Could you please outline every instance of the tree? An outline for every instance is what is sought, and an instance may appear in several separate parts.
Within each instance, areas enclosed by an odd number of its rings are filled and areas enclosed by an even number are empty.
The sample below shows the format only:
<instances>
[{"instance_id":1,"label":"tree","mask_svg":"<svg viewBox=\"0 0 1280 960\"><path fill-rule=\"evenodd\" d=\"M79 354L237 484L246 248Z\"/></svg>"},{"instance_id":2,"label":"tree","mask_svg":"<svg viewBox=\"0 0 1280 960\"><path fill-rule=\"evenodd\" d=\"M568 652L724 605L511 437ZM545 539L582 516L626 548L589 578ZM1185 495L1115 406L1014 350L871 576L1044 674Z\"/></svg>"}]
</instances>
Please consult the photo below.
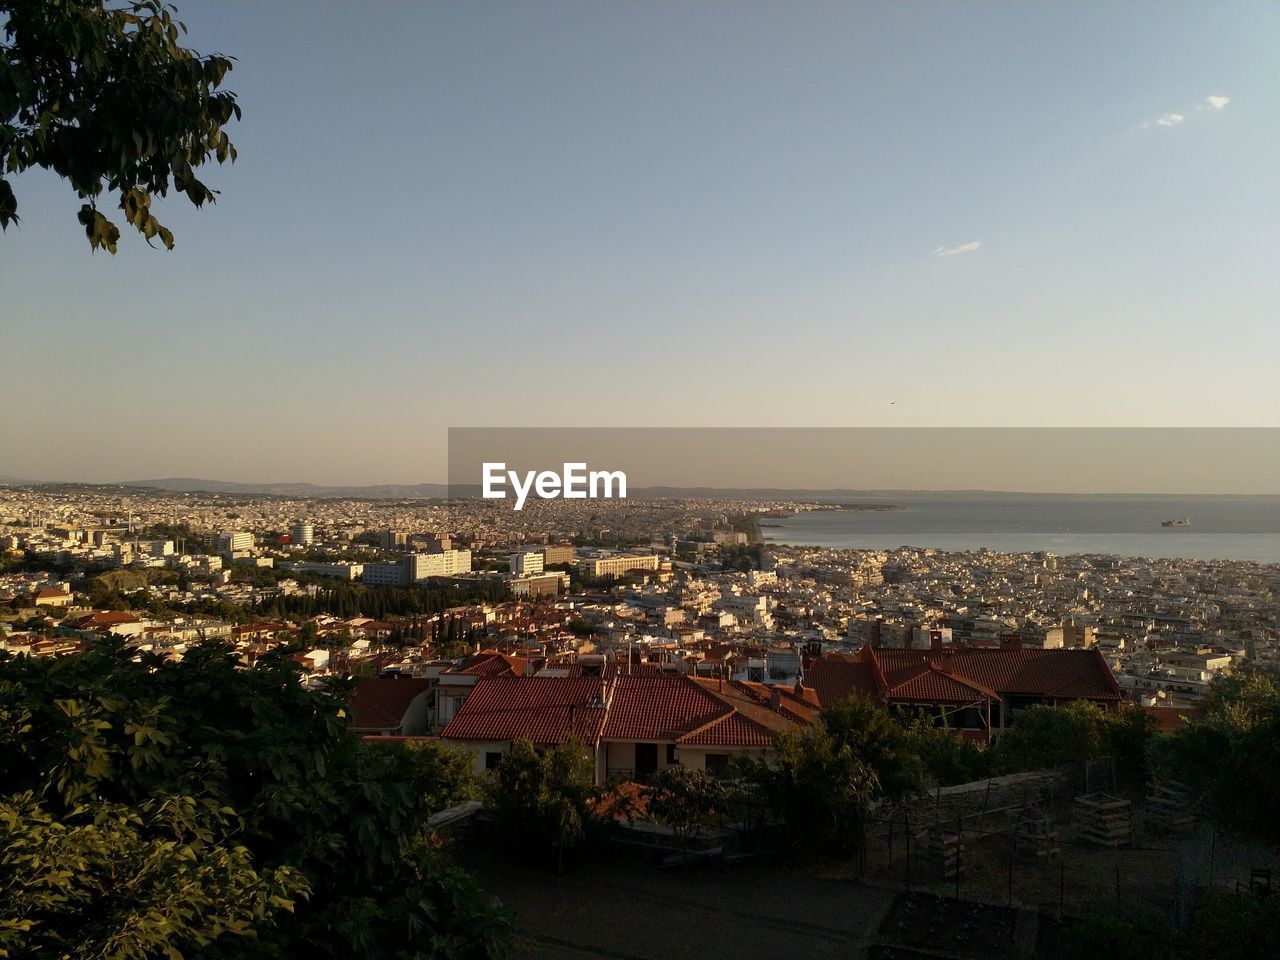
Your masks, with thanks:
<instances>
[{"instance_id":1,"label":"tree","mask_svg":"<svg viewBox=\"0 0 1280 960\"><path fill-rule=\"evenodd\" d=\"M848 854L858 847L868 806L878 787L875 772L846 744L841 744L820 721L801 733L787 733L777 736L775 757L759 761L742 761L741 774L744 782L769 812L783 824L795 849L811 853L827 850Z\"/></svg>"},{"instance_id":2,"label":"tree","mask_svg":"<svg viewBox=\"0 0 1280 960\"><path fill-rule=\"evenodd\" d=\"M1244 668L1232 676L1216 678L1209 688L1201 718L1183 727L1165 740L1155 744L1153 751L1155 767L1163 774L1190 784L1203 810L1225 828L1280 846L1280 810L1276 801L1280 794L1280 670L1256 668Z\"/></svg>"},{"instance_id":3,"label":"tree","mask_svg":"<svg viewBox=\"0 0 1280 960\"><path fill-rule=\"evenodd\" d=\"M992 771L991 753L984 745L959 735L949 728L934 726L929 720L919 719L910 728L914 748L921 760L928 778L934 786L949 786L970 782L988 777Z\"/></svg>"},{"instance_id":4,"label":"tree","mask_svg":"<svg viewBox=\"0 0 1280 960\"><path fill-rule=\"evenodd\" d=\"M701 770L675 765L661 769L653 779L647 809L648 815L654 822L671 827L677 838L685 846L713 821L716 815L723 812L728 798L723 782Z\"/></svg>"},{"instance_id":5,"label":"tree","mask_svg":"<svg viewBox=\"0 0 1280 960\"><path fill-rule=\"evenodd\" d=\"M554 854L561 866L564 854L584 842L589 803L594 795L594 764L582 741L572 738L540 755L529 740L516 741L498 766L487 786L487 805L501 834L522 836L539 852Z\"/></svg>"},{"instance_id":6,"label":"tree","mask_svg":"<svg viewBox=\"0 0 1280 960\"><path fill-rule=\"evenodd\" d=\"M995 761L998 770L1003 773L1040 769L1088 760L1100 756L1100 739L1098 725L1092 712L1101 712L1094 706L1073 704L1066 707L1035 705L1018 713L1015 725L1000 736L995 749Z\"/></svg>"},{"instance_id":7,"label":"tree","mask_svg":"<svg viewBox=\"0 0 1280 960\"><path fill-rule=\"evenodd\" d=\"M240 668L230 647L199 644L175 662L106 639L75 656L56 658L0 657L0 882L0 931L19 937L15 960L41 956L185 957L206 960L248 956L338 958L499 957L510 928L505 912L462 870L425 842L429 815L475 792L469 772L460 773L456 754L364 743L348 731L343 713L349 683L318 692L305 689L298 668L284 654L266 656L251 669ZM23 923L34 918L49 935L41 941L22 940ZM32 901L31 896L58 890L68 896ZM240 945L245 926L257 936Z\"/></svg>"},{"instance_id":8,"label":"tree","mask_svg":"<svg viewBox=\"0 0 1280 960\"><path fill-rule=\"evenodd\" d=\"M875 776L878 784L878 793L893 802L897 802L923 789L925 784L925 768L908 730L884 708L868 699L854 696L828 707L820 713L820 722L834 739L837 748L848 747L857 759L868 766Z\"/></svg>"},{"instance_id":9,"label":"tree","mask_svg":"<svg viewBox=\"0 0 1280 960\"><path fill-rule=\"evenodd\" d=\"M55 816L28 791L0 802L0 956L20 958L42 956L86 957L94 955L140 958L183 953L229 939L257 937L276 926L310 892L304 875L288 866L259 872L246 848L215 835L225 830L229 814L208 801L187 796L148 801L136 809L121 804L94 802L78 805L61 818Z\"/></svg>"},{"instance_id":10,"label":"tree","mask_svg":"<svg viewBox=\"0 0 1280 960\"><path fill-rule=\"evenodd\" d=\"M115 253L121 230L98 208L102 195L114 196L125 220L149 241L156 237L171 250L174 236L152 213L153 198L167 195L171 186L199 208L217 196L197 175L195 170L214 158L220 164L237 159L225 127L242 114L234 94L220 89L233 60L218 54L203 56L180 45L187 27L173 17L177 9L158 0L0 0L3 40L0 44L0 229L18 220L18 203L8 176L33 168L48 169L66 180L84 202L78 215L92 248Z\"/></svg>"}]
</instances>

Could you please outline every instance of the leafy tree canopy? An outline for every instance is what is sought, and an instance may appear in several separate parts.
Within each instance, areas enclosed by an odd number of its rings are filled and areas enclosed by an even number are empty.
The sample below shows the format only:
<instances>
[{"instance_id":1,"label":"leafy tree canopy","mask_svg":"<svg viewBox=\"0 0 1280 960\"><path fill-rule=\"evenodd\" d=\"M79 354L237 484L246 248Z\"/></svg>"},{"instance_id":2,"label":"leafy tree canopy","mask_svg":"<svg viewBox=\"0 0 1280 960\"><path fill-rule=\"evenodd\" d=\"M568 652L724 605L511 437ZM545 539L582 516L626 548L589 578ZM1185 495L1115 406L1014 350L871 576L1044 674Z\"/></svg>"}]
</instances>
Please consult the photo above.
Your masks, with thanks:
<instances>
[{"instance_id":1,"label":"leafy tree canopy","mask_svg":"<svg viewBox=\"0 0 1280 960\"><path fill-rule=\"evenodd\" d=\"M1156 768L1164 775L1189 783L1198 796L1203 811L1229 830L1256 837L1280 847L1280 671L1253 667L1215 679L1210 686L1201 718L1183 727L1157 746L1154 751Z\"/></svg>"},{"instance_id":2,"label":"leafy tree canopy","mask_svg":"<svg viewBox=\"0 0 1280 960\"><path fill-rule=\"evenodd\" d=\"M364 743L346 730L344 685L322 692L306 690L292 661L276 654L244 670L227 647L202 643L176 662L151 654L136 654L117 641L101 641L82 654L58 658L0 657L0 952L18 960L45 956L154 958L365 958L492 957L502 954L508 930L506 915L464 872L426 841L428 816L478 793L470 759L437 744L416 749Z\"/></svg>"},{"instance_id":3,"label":"leafy tree canopy","mask_svg":"<svg viewBox=\"0 0 1280 960\"><path fill-rule=\"evenodd\" d=\"M0 229L18 220L18 204L9 176L35 167L49 170L66 180L84 202L78 216L92 248L115 253L121 230L99 208L100 199L113 196L125 220L150 242L157 236L166 248L173 248L173 235L152 213L153 198L177 190L198 207L215 200L215 192L198 177L196 170L213 158L220 164L235 160L236 152L224 128L241 114L234 94L220 89L233 61L224 55L203 56L181 45L187 27L174 16L176 9L157 0L0 0Z\"/></svg>"},{"instance_id":4,"label":"leafy tree canopy","mask_svg":"<svg viewBox=\"0 0 1280 960\"><path fill-rule=\"evenodd\" d=\"M518 835L528 841L530 849L556 853L557 858L584 842L589 805L594 797L594 762L582 741L572 738L540 755L528 740L516 741L498 766L487 786L487 805L498 828L504 836Z\"/></svg>"}]
</instances>

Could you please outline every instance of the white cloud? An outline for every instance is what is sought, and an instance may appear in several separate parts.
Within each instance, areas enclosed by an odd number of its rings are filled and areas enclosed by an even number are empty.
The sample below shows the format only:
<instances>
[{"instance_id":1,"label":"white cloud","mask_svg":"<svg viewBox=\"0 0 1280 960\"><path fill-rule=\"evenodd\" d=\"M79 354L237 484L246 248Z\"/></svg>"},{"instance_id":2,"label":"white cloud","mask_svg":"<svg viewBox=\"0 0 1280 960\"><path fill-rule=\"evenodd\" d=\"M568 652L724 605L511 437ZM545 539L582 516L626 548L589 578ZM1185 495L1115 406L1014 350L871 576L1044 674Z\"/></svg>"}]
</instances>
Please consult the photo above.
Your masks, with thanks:
<instances>
[{"instance_id":1,"label":"white cloud","mask_svg":"<svg viewBox=\"0 0 1280 960\"><path fill-rule=\"evenodd\" d=\"M1209 109L1216 111L1222 111L1229 103L1231 98L1227 96L1212 95L1205 98L1205 101Z\"/></svg>"},{"instance_id":2,"label":"white cloud","mask_svg":"<svg viewBox=\"0 0 1280 960\"><path fill-rule=\"evenodd\" d=\"M1179 125L1184 122L1185 118L1184 114L1174 113L1167 113L1144 125L1145 126L1173 127Z\"/></svg>"},{"instance_id":3,"label":"white cloud","mask_svg":"<svg viewBox=\"0 0 1280 960\"><path fill-rule=\"evenodd\" d=\"M978 240L977 240L951 247L939 247L932 251L932 255L944 257L968 253L978 250L983 243Z\"/></svg>"}]
</instances>

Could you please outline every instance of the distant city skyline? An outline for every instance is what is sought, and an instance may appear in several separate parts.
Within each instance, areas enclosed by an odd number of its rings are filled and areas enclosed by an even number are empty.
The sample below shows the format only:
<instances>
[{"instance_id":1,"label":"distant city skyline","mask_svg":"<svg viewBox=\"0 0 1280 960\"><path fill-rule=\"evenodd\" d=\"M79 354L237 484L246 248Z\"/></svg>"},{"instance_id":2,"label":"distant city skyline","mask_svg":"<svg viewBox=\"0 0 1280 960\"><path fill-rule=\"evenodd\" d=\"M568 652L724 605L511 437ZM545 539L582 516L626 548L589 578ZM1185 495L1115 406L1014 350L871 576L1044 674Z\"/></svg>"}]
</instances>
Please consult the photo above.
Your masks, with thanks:
<instances>
[{"instance_id":1,"label":"distant city skyline","mask_svg":"<svg viewBox=\"0 0 1280 960\"><path fill-rule=\"evenodd\" d=\"M210 475L113 477L86 482L140 484L147 482L166 489L238 493L253 490L284 495L351 489L382 496L476 496L489 464L502 463L523 477L530 471L557 470L569 463L583 463L588 469L623 470L632 494L658 488L814 492L972 492L1081 495L1280 495L1280 428L1048 428L620 428L569 428L465 429L450 431L447 477L322 482L303 477L234 479ZM0 477L0 481L75 482L71 477Z\"/></svg>"},{"instance_id":2,"label":"distant city skyline","mask_svg":"<svg viewBox=\"0 0 1280 960\"><path fill-rule=\"evenodd\" d=\"M67 185L37 170L14 178L23 223L0 237L0 475L94 482L185 476L234 481L359 484L441 482L450 426L951 426L1276 426L1280 199L1280 7L1272 3L1127 4L643 2L484 4L177 2L194 48L238 58L226 85L239 95L245 119L229 128L241 160L209 172L219 203L198 212L171 196L157 210L178 238L173 253L151 250L128 230L116 257L90 254Z\"/></svg>"}]
</instances>

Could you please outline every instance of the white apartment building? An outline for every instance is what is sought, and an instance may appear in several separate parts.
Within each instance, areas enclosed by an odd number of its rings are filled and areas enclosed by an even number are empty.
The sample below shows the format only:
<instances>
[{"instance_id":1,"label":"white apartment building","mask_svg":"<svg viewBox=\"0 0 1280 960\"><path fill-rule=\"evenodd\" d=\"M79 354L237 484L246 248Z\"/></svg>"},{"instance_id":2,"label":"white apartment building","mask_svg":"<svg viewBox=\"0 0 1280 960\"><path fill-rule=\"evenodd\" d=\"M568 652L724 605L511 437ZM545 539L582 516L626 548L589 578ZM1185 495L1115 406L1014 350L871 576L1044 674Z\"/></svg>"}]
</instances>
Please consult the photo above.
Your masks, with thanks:
<instances>
[{"instance_id":1,"label":"white apartment building","mask_svg":"<svg viewBox=\"0 0 1280 960\"><path fill-rule=\"evenodd\" d=\"M540 551L515 552L509 556L509 568L511 573L518 576L524 576L540 574L544 571L544 554Z\"/></svg>"},{"instance_id":2,"label":"white apartment building","mask_svg":"<svg viewBox=\"0 0 1280 960\"><path fill-rule=\"evenodd\" d=\"M451 550L434 553L405 554L395 563L365 564L361 579L363 583L374 585L405 586L433 577L442 577L471 572L472 562L470 550Z\"/></svg>"},{"instance_id":3,"label":"white apartment building","mask_svg":"<svg viewBox=\"0 0 1280 960\"><path fill-rule=\"evenodd\" d=\"M615 577L632 570L658 570L660 558L656 555L619 555L606 557L589 558L577 561L581 573L597 577L606 576Z\"/></svg>"},{"instance_id":4,"label":"white apartment building","mask_svg":"<svg viewBox=\"0 0 1280 960\"><path fill-rule=\"evenodd\" d=\"M242 531L218 533L217 542L217 548L219 553L238 553L250 551L254 548L254 535L250 532Z\"/></svg>"}]
</instances>

